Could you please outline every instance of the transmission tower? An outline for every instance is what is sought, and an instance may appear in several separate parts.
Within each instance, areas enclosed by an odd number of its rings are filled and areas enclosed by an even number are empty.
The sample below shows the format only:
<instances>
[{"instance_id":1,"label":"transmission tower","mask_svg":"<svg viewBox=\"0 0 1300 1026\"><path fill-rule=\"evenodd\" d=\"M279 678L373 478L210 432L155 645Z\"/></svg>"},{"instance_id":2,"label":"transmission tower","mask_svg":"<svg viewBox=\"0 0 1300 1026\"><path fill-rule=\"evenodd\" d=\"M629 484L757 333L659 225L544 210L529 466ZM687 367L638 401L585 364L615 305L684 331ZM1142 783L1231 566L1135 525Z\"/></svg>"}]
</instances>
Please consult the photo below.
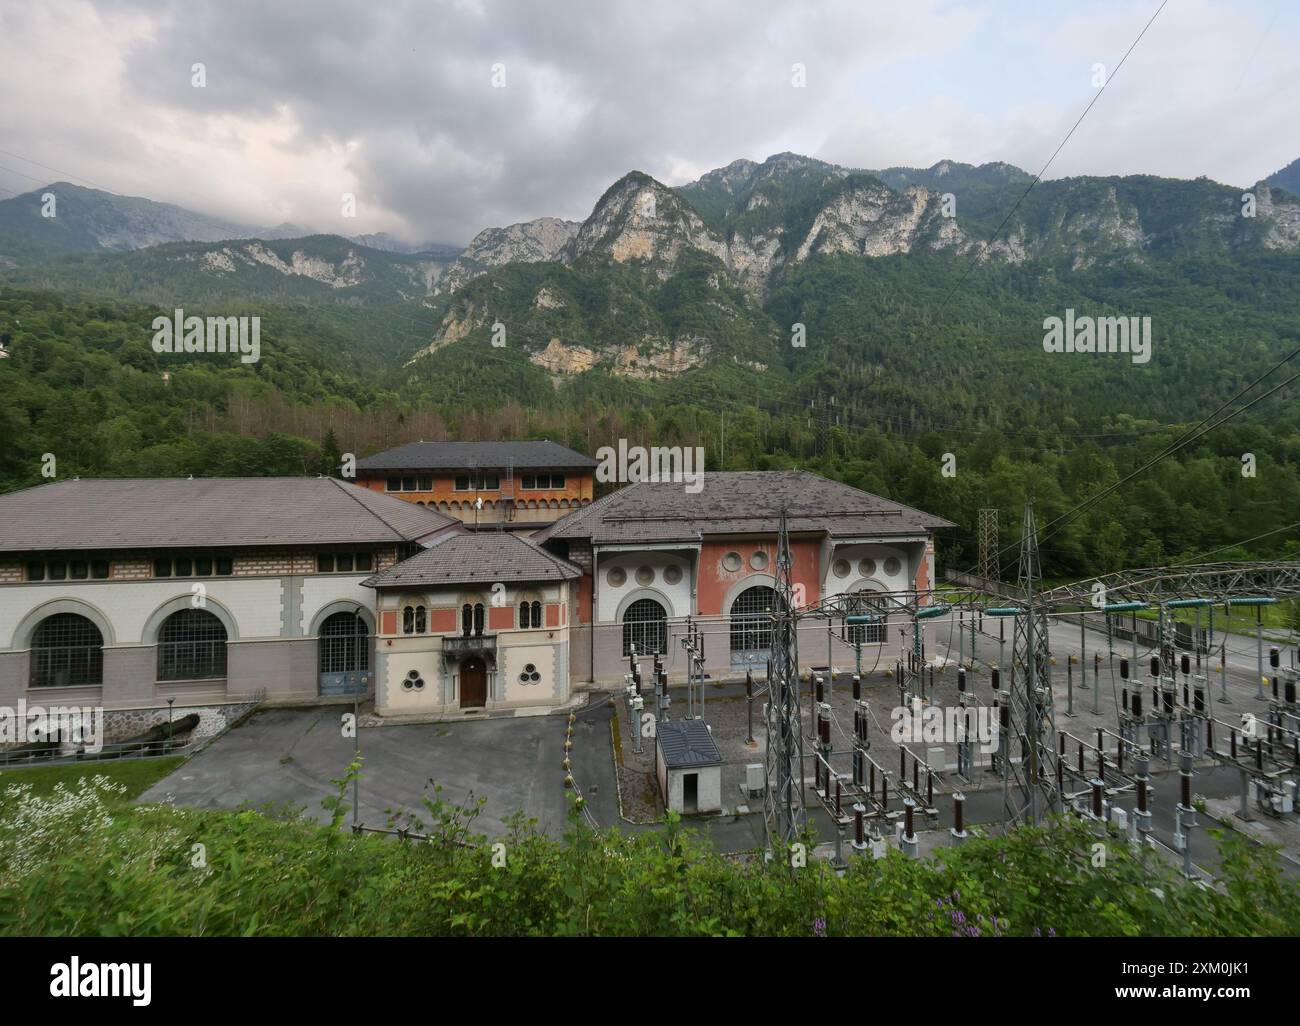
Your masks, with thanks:
<instances>
[{"instance_id":1,"label":"transmission tower","mask_svg":"<svg viewBox=\"0 0 1300 1026\"><path fill-rule=\"evenodd\" d=\"M776 607L770 613L772 621L771 652L766 713L767 740L766 761L766 786L764 809L766 846L769 853L794 843L804 828L802 764L803 760L797 642L797 623L794 610L791 555L786 514L783 507L780 516L776 563Z\"/></svg>"},{"instance_id":2,"label":"transmission tower","mask_svg":"<svg viewBox=\"0 0 1300 1026\"><path fill-rule=\"evenodd\" d=\"M979 574L986 581L1000 580L998 510L994 508L983 508L978 511L978 528Z\"/></svg>"},{"instance_id":3,"label":"transmission tower","mask_svg":"<svg viewBox=\"0 0 1300 1026\"><path fill-rule=\"evenodd\" d=\"M1026 504L1019 559L1018 582L1024 608L1015 618L1010 695L1011 736L1007 738L1007 753L1011 756L1013 740L1019 742L1021 758L1018 764L1008 757L1009 787L1005 789L1004 816L1008 824L1037 821L1039 816L1056 808L1060 800L1056 780L1056 743L1051 682L1050 643L1045 604L1036 601L1036 589L1041 576L1033 503Z\"/></svg>"}]
</instances>

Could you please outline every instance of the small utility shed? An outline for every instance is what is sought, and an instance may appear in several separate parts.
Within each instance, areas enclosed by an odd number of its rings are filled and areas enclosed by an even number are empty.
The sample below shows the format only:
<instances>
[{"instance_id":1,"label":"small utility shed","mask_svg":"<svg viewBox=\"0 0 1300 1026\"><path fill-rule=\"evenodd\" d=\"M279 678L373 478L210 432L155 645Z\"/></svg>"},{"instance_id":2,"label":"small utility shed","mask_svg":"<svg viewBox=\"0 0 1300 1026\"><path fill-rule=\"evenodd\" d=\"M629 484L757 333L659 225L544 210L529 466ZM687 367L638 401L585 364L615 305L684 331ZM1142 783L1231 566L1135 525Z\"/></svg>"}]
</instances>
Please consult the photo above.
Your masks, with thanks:
<instances>
[{"instance_id":1,"label":"small utility shed","mask_svg":"<svg viewBox=\"0 0 1300 1026\"><path fill-rule=\"evenodd\" d=\"M706 723L700 719L659 723L657 729L656 762L657 776L668 810L688 814L721 811L721 755Z\"/></svg>"}]
</instances>

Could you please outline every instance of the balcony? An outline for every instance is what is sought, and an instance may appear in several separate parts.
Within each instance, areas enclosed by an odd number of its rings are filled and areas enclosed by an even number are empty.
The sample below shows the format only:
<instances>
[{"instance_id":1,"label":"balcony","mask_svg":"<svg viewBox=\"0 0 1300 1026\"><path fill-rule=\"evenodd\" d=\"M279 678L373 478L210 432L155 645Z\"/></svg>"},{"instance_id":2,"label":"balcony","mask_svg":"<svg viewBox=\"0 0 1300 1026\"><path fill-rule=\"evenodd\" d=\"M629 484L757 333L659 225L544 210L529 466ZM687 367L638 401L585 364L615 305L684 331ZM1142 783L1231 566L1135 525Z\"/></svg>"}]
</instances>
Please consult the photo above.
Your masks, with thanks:
<instances>
[{"instance_id":1,"label":"balcony","mask_svg":"<svg viewBox=\"0 0 1300 1026\"><path fill-rule=\"evenodd\" d=\"M479 634L466 636L443 636L443 655L449 657L458 657L466 655L495 656L497 645L495 635L488 635Z\"/></svg>"}]
</instances>

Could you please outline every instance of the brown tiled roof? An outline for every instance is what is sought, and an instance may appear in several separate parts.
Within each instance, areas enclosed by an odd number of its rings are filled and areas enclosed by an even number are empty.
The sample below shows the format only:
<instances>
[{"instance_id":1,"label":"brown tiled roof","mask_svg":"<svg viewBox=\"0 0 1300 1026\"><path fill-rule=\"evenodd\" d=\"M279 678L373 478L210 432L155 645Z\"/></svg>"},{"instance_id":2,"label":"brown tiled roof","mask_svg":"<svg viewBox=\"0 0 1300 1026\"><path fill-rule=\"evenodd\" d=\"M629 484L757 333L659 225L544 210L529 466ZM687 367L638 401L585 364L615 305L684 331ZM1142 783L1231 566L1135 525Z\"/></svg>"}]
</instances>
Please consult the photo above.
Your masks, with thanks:
<instances>
[{"instance_id":1,"label":"brown tiled roof","mask_svg":"<svg viewBox=\"0 0 1300 1026\"><path fill-rule=\"evenodd\" d=\"M598 461L551 440L525 441L469 442L465 441L414 442L359 459L357 469L372 471L401 470L445 470L468 469L504 470L510 465L518 472L524 470L594 470Z\"/></svg>"},{"instance_id":2,"label":"brown tiled roof","mask_svg":"<svg viewBox=\"0 0 1300 1026\"><path fill-rule=\"evenodd\" d=\"M515 582L542 582L574 579L582 576L580 568L545 551L528 540L506 531L449 534L426 549L363 582L367 586L379 588Z\"/></svg>"},{"instance_id":3,"label":"brown tiled roof","mask_svg":"<svg viewBox=\"0 0 1300 1026\"><path fill-rule=\"evenodd\" d=\"M0 495L0 551L87 550L281 546L407 542L425 538L459 522L427 508L331 478L260 477L256 478L148 478L64 480Z\"/></svg>"},{"instance_id":4,"label":"brown tiled roof","mask_svg":"<svg viewBox=\"0 0 1300 1026\"><path fill-rule=\"evenodd\" d=\"M780 510L785 508L791 533L824 533L836 537L913 535L955 525L944 519L805 471L707 472L699 493L687 493L685 484L645 482L625 487L555 522L532 536L538 544L549 539L589 539L594 543L619 543L693 541L705 535L736 534L772 534L778 530Z\"/></svg>"}]
</instances>

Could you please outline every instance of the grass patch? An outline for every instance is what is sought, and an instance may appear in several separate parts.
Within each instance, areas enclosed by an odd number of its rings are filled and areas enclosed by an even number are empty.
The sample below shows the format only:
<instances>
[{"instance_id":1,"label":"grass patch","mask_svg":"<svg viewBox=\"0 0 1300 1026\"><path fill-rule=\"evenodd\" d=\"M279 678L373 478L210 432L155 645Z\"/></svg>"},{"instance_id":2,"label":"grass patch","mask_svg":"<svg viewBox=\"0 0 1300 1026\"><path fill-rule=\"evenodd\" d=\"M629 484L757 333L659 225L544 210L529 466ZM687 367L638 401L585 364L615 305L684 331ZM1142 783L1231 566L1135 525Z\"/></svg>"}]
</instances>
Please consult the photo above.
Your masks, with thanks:
<instances>
[{"instance_id":1,"label":"grass patch","mask_svg":"<svg viewBox=\"0 0 1300 1026\"><path fill-rule=\"evenodd\" d=\"M27 766L0 770L0 797L8 784L29 784L37 794L48 794L60 781L70 788L80 779L102 775L127 789L120 799L125 802L133 800L184 762L184 756L163 756L141 759L92 761L48 766Z\"/></svg>"}]
</instances>

